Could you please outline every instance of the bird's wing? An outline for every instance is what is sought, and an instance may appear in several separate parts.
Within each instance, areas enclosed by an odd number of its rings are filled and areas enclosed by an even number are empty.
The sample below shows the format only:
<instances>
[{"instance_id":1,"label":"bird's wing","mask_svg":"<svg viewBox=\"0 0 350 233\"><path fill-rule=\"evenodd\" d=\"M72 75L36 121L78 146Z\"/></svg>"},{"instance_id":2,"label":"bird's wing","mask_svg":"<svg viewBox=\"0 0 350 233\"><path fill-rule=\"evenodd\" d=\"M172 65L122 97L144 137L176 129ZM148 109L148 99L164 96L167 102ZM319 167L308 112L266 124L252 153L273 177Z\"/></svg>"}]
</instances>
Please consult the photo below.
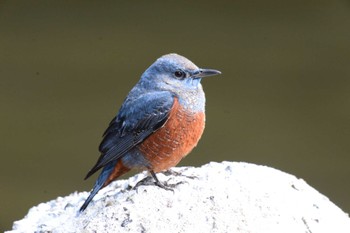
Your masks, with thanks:
<instances>
[{"instance_id":1,"label":"bird's wing","mask_svg":"<svg viewBox=\"0 0 350 233\"><path fill-rule=\"evenodd\" d=\"M86 179L91 176L91 175L111 161L122 157L127 152L135 146L139 144L155 131L164 125L167 120L172 107L174 103L174 96L169 92L162 91L158 92L147 93L135 100L130 100L126 99L120 110L118 115L112 120L104 134L104 137L99 147L101 154L96 164L88 173L85 178Z\"/></svg>"}]
</instances>

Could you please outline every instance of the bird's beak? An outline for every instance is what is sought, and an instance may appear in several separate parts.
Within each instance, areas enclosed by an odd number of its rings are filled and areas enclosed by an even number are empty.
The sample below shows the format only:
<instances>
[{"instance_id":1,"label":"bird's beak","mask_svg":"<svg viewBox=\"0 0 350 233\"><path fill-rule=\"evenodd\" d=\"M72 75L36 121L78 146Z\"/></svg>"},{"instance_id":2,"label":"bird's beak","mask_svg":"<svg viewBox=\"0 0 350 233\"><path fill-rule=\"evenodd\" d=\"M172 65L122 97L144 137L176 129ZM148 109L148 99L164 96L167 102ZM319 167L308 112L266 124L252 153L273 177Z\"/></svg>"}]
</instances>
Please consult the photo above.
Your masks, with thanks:
<instances>
[{"instance_id":1,"label":"bird's beak","mask_svg":"<svg viewBox=\"0 0 350 233\"><path fill-rule=\"evenodd\" d=\"M192 75L195 78L201 78L205 77L217 75L222 73L221 72L217 70L211 69L199 69L195 71L194 71Z\"/></svg>"}]
</instances>

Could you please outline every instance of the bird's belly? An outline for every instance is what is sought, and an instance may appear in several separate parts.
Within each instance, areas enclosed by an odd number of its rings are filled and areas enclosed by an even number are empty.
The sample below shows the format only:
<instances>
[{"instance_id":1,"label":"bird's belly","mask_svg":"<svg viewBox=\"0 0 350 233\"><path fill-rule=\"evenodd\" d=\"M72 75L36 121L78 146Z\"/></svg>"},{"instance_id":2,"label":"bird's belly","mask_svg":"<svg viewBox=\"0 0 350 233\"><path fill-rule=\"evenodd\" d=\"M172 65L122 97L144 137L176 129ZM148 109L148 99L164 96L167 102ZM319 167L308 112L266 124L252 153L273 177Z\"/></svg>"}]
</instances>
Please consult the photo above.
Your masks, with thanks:
<instances>
[{"instance_id":1,"label":"bird's belly","mask_svg":"<svg viewBox=\"0 0 350 233\"><path fill-rule=\"evenodd\" d=\"M205 122L205 116L204 112L196 113L189 113L185 111L177 101L176 101L167 121L164 126L155 132L142 143L138 147L139 151L141 152L148 162L150 167L149 168L156 172L168 169L178 164L182 158L188 154L197 144L204 130Z\"/></svg>"}]
</instances>

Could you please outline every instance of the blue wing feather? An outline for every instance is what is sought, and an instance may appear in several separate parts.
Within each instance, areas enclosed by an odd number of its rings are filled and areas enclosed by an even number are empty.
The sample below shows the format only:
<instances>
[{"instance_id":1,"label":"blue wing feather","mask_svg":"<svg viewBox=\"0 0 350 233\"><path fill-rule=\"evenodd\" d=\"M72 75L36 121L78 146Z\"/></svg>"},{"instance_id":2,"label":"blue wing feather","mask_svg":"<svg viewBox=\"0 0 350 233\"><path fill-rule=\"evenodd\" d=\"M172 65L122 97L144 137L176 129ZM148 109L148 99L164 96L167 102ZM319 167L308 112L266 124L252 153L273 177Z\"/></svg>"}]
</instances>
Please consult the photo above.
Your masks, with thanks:
<instances>
[{"instance_id":1,"label":"blue wing feather","mask_svg":"<svg viewBox=\"0 0 350 233\"><path fill-rule=\"evenodd\" d=\"M104 134L104 137L99 147L101 154L96 164L88 173L85 178L86 179L98 170L108 164L110 161L119 159L127 152L147 138L151 134L164 125L168 118L171 109L174 103L174 97L172 93L165 91L155 92L147 93L139 97L140 98L130 100L126 99L120 110L118 115L112 120Z\"/></svg>"}]
</instances>

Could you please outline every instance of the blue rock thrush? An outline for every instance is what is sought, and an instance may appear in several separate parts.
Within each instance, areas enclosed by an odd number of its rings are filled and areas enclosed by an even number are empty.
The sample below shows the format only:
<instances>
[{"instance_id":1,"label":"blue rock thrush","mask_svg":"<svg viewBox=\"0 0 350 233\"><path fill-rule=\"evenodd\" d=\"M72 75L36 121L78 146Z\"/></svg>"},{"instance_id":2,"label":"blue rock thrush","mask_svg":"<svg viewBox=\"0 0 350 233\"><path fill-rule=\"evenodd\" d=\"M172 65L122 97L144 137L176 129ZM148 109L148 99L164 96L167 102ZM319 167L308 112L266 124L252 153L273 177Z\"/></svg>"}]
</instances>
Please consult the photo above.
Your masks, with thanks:
<instances>
[{"instance_id":1,"label":"blue rock thrush","mask_svg":"<svg viewBox=\"0 0 350 233\"><path fill-rule=\"evenodd\" d=\"M103 168L89 196L79 211L84 211L97 192L133 168L150 171L157 185L162 186L155 174L156 173L177 165L197 144L203 132L205 124L205 96L200 81L204 77L220 74L220 71L209 69L200 69L185 57L175 54L168 54L157 59L142 75L140 80L131 90L121 107L117 116L112 120L104 134L104 137L99 147L101 154L97 162L84 178L86 179L100 169Z\"/></svg>"}]
</instances>

